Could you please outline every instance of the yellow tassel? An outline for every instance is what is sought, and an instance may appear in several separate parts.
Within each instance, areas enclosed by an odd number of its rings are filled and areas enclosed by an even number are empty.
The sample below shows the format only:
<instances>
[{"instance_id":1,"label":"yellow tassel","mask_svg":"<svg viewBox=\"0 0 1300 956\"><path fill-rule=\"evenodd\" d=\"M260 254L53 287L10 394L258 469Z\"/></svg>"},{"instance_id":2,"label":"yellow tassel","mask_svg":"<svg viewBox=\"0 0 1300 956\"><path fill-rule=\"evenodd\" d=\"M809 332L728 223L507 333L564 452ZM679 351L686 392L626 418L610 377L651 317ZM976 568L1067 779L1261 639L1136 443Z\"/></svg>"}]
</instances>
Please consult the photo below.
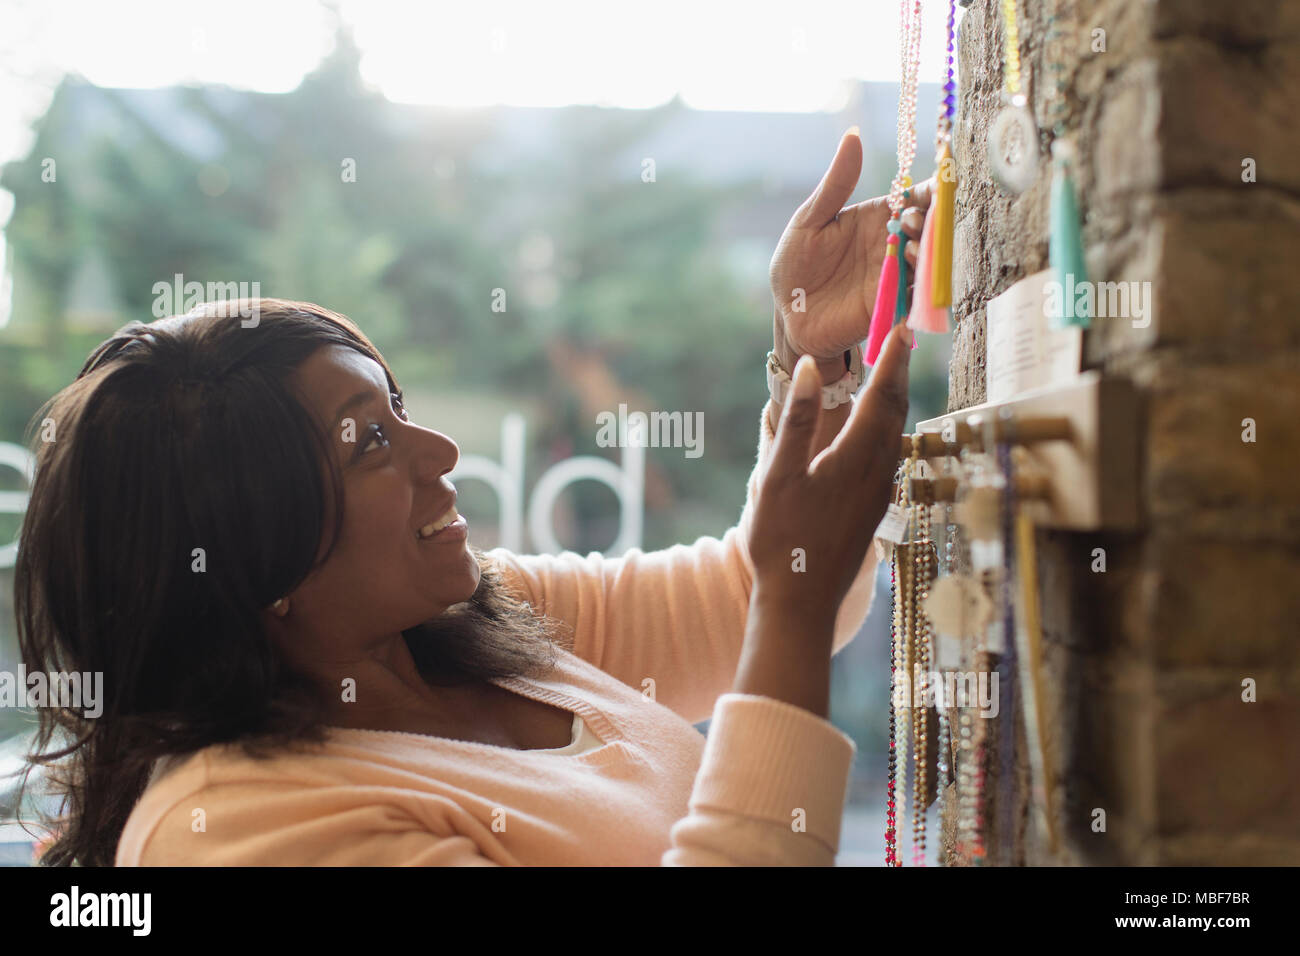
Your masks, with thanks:
<instances>
[{"instance_id":1,"label":"yellow tassel","mask_svg":"<svg viewBox=\"0 0 1300 956\"><path fill-rule=\"evenodd\" d=\"M956 165L953 160L949 142L944 141L937 158L937 189L933 200L935 204L935 232L932 249L933 258L931 296L931 305L935 307L952 306L952 274L954 213L956 182Z\"/></svg>"}]
</instances>

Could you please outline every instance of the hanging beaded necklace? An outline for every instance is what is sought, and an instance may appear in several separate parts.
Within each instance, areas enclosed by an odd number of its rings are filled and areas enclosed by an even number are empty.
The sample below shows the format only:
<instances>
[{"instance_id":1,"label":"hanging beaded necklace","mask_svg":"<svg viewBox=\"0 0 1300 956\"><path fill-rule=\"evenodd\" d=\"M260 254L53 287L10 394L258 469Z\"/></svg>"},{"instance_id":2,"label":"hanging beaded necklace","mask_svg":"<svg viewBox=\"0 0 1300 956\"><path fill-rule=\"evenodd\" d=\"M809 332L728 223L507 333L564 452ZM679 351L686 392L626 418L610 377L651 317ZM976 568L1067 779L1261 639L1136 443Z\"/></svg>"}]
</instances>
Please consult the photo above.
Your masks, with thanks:
<instances>
[{"instance_id":1,"label":"hanging beaded necklace","mask_svg":"<svg viewBox=\"0 0 1300 956\"><path fill-rule=\"evenodd\" d=\"M1017 0L1002 0L1001 6L1004 23L1004 82L1002 94L1003 104L988 134L988 154L992 176L997 184L1007 193L1020 194L1030 187L1036 178L1038 169L1038 130L1021 86L1021 70L1017 13Z\"/></svg>"},{"instance_id":2,"label":"hanging beaded necklace","mask_svg":"<svg viewBox=\"0 0 1300 956\"><path fill-rule=\"evenodd\" d=\"M888 769L885 844L885 866L902 865L897 856L896 777L898 770L897 730L898 710L896 704L897 690L900 671L899 663L901 634L898 619L900 605L898 588L899 584L897 562L891 558L890 566L891 599L890 660Z\"/></svg>"},{"instance_id":3,"label":"hanging beaded necklace","mask_svg":"<svg viewBox=\"0 0 1300 956\"><path fill-rule=\"evenodd\" d=\"M979 826L977 814L976 769L976 747L970 701L959 701L957 709L958 735L956 769L957 801L956 838L954 852L959 864L971 866L977 853ZM970 565L966 539L954 521L949 527L949 573L969 577ZM973 634L962 634L961 647L961 667L968 672L977 672L977 651L973 646Z\"/></svg>"},{"instance_id":4,"label":"hanging beaded necklace","mask_svg":"<svg viewBox=\"0 0 1300 956\"><path fill-rule=\"evenodd\" d=\"M914 733L913 748L916 771L913 810L913 865L925 866L927 804L929 680L932 656L932 628L924 610L932 571L930 532L930 505L924 500L914 500L909 524L917 531L911 538L910 556L913 563L912 616L911 640L914 647L914 685L917 695L914 705ZM914 460L921 443L921 435L918 431L913 437Z\"/></svg>"},{"instance_id":5,"label":"hanging beaded necklace","mask_svg":"<svg viewBox=\"0 0 1300 956\"><path fill-rule=\"evenodd\" d=\"M901 213L911 185L910 170L916 147L916 105L921 33L921 0L900 0L900 55L902 69L897 127L897 152L898 168L886 201L891 213L887 228L889 232L872 315L864 358L867 364L874 365L892 326L907 316L907 291L910 268L904 257L905 241L901 234Z\"/></svg>"},{"instance_id":6,"label":"hanging beaded necklace","mask_svg":"<svg viewBox=\"0 0 1300 956\"><path fill-rule=\"evenodd\" d=\"M988 515L991 494L998 499L994 506L1000 504L1001 490L1000 476L990 464L992 446L991 419L985 423L984 438L978 455L969 447L961 449L965 489L959 500L963 511L962 546L958 554L964 583L977 595L982 595L992 613L998 605L987 600L989 595L996 595L996 569L989 566L990 547L1000 543L998 515ZM955 857L960 865L979 866L985 863L986 786L990 728L987 720L975 720L972 701L966 701L958 709L958 729L959 735L957 769L958 812ZM998 624L995 613L990 618L978 618L970 630L962 635L962 666L978 681L990 672L992 651L988 642Z\"/></svg>"},{"instance_id":7,"label":"hanging beaded necklace","mask_svg":"<svg viewBox=\"0 0 1300 956\"><path fill-rule=\"evenodd\" d=\"M957 183L956 168L952 152L952 135L956 104L956 88L954 76L955 20L955 0L949 0L947 24L946 72L943 101L939 114L936 133L936 189L925 218L918 254L916 276L908 326L917 331L940 334L948 332L952 299L951 288L955 192Z\"/></svg>"},{"instance_id":8,"label":"hanging beaded necklace","mask_svg":"<svg viewBox=\"0 0 1300 956\"><path fill-rule=\"evenodd\" d=\"M930 730L928 723L929 688L935 633L925 608L935 564L931 541L931 513L927 497L912 495L912 480L922 475L919 460L921 434L913 435L911 454L898 469L899 507L906 520L902 539L890 551L892 612L890 649L891 679L886 827L886 866L902 866L898 837L901 822L906 820L909 749L912 757L912 866L926 866L927 759ZM947 768L945 757L941 757L940 783Z\"/></svg>"},{"instance_id":9,"label":"hanging beaded necklace","mask_svg":"<svg viewBox=\"0 0 1300 956\"><path fill-rule=\"evenodd\" d=\"M1009 856L1003 861L1010 864L1009 855L1016 842L1012 829L1014 817L1013 806L1016 796L1014 773L1016 682L1019 678L1016 649L1016 618L1013 586L1015 578L1015 542L1013 528L1017 505L1010 442L998 442L997 447L998 466L1004 480L1001 522L1002 558L1000 603L1002 608L1003 649L998 666L1000 677L1000 697L998 720L998 741L999 773L997 798L999 815L999 844Z\"/></svg>"},{"instance_id":10,"label":"hanging beaded necklace","mask_svg":"<svg viewBox=\"0 0 1300 956\"><path fill-rule=\"evenodd\" d=\"M890 552L892 606L889 771L887 798L886 865L901 866L902 860L898 847L899 823L906 820L908 751L911 740L912 700L910 625L910 609L912 605L912 570L909 547L905 540L894 544ZM900 465L897 475L900 495L898 504L905 514L910 510L909 483L917 457L915 453Z\"/></svg>"}]
</instances>

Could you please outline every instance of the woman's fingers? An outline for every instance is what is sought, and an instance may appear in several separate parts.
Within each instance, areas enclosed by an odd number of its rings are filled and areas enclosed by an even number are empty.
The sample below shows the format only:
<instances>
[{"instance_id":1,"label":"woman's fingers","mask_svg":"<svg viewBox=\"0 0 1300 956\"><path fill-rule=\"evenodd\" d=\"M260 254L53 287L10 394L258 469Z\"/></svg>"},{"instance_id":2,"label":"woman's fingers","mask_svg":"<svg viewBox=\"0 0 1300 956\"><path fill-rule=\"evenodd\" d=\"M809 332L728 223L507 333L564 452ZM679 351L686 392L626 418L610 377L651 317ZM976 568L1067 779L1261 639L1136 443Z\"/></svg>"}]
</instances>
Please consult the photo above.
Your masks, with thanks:
<instances>
[{"instance_id":1,"label":"woman's fingers","mask_svg":"<svg viewBox=\"0 0 1300 956\"><path fill-rule=\"evenodd\" d=\"M932 176L927 179L915 184L910 188L908 197L905 201L905 207L916 207L923 212L929 207L936 184L936 178Z\"/></svg>"},{"instance_id":2,"label":"woman's fingers","mask_svg":"<svg viewBox=\"0 0 1300 956\"><path fill-rule=\"evenodd\" d=\"M778 479L806 473L811 454L812 445L821 411L821 379L812 356L804 354L798 361L792 375L791 385L786 396L767 473L767 478Z\"/></svg>"},{"instance_id":3,"label":"woman's fingers","mask_svg":"<svg viewBox=\"0 0 1300 956\"><path fill-rule=\"evenodd\" d=\"M854 125L843 135L829 168L812 194L795 213L795 217L802 226L819 229L835 219L856 188L861 172L863 157L861 140L858 128Z\"/></svg>"},{"instance_id":4,"label":"woman's fingers","mask_svg":"<svg viewBox=\"0 0 1300 956\"><path fill-rule=\"evenodd\" d=\"M917 259L919 252L919 241L909 240L904 247L904 256L907 262L914 268L916 267Z\"/></svg>"},{"instance_id":5,"label":"woman's fingers","mask_svg":"<svg viewBox=\"0 0 1300 956\"><path fill-rule=\"evenodd\" d=\"M904 234L913 239L920 239L924 224L924 213L918 208L907 208L901 215L900 220Z\"/></svg>"},{"instance_id":6,"label":"woman's fingers","mask_svg":"<svg viewBox=\"0 0 1300 956\"><path fill-rule=\"evenodd\" d=\"M869 480L869 493L881 492L885 504L897 464L908 408L910 354L914 333L901 322L889 335L863 395L857 401L848 421L832 444L836 456L842 458L849 473Z\"/></svg>"}]
</instances>

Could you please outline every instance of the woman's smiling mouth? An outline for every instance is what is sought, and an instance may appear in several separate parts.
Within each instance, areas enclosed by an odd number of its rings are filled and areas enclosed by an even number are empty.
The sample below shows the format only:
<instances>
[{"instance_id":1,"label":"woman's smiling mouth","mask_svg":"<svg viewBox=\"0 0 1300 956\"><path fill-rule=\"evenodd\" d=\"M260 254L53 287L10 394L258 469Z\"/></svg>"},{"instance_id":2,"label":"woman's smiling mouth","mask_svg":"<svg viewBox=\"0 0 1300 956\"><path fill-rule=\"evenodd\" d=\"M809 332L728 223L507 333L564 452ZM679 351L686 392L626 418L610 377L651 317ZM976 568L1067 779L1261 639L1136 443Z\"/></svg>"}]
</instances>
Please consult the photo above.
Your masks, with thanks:
<instances>
[{"instance_id":1,"label":"woman's smiling mouth","mask_svg":"<svg viewBox=\"0 0 1300 956\"><path fill-rule=\"evenodd\" d=\"M417 531L417 539L424 540L446 536L463 537L467 535L467 524L453 505L448 511L439 518L425 525Z\"/></svg>"}]
</instances>

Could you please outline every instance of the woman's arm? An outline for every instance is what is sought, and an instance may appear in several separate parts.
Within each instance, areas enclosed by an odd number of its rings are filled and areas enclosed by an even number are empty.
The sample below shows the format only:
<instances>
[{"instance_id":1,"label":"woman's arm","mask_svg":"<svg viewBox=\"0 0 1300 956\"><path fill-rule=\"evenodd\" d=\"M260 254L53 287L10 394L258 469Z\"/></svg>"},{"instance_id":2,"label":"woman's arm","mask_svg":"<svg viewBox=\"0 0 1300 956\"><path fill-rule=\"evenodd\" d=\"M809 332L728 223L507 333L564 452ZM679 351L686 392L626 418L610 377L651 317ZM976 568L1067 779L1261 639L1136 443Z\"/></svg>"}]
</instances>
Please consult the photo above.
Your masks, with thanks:
<instances>
[{"instance_id":1,"label":"woman's arm","mask_svg":"<svg viewBox=\"0 0 1300 956\"><path fill-rule=\"evenodd\" d=\"M539 611L569 624L575 633L573 653L640 691L652 679L655 699L694 724L709 717L719 696L730 689L739 663L754 575L749 546L749 530L759 485L771 455L772 433L768 420L772 402L762 412L757 461L749 477L745 503L739 521L720 538L707 536L652 553L636 549L611 559L598 554L520 555L498 548L488 552L516 592ZM836 653L854 638L867 614L874 594L876 557L871 549L835 619L833 649Z\"/></svg>"},{"instance_id":2,"label":"woman's arm","mask_svg":"<svg viewBox=\"0 0 1300 956\"><path fill-rule=\"evenodd\" d=\"M765 862L755 855L773 849L791 861L832 863L837 850L844 799L853 752L852 742L828 723L831 615L851 586L851 570L871 549L872 530L887 508L894 456L880 456L878 445L892 443L906 420L909 329L901 328L889 337L875 377L839 438L824 453L813 447L821 416L818 376L807 356L798 365L754 518L756 582L743 654L733 693L722 697L690 802L691 814L672 830L677 858L689 864L730 855L748 862ZM798 543L822 557L828 570L817 576L791 573L786 554ZM729 832L727 812L771 825L764 831Z\"/></svg>"}]
</instances>

